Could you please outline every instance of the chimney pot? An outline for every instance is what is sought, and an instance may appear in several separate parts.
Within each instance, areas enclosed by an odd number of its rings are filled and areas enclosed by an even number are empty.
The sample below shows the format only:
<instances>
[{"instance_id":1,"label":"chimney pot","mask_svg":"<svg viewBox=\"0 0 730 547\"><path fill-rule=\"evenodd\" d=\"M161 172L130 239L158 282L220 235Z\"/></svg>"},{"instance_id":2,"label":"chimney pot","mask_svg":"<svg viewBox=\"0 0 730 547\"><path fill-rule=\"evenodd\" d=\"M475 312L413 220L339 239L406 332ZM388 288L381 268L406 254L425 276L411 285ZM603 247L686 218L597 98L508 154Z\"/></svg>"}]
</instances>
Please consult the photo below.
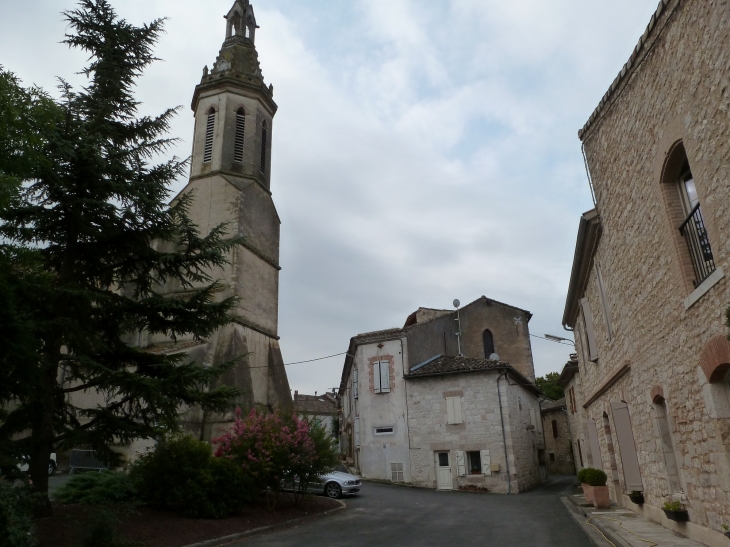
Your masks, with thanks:
<instances>
[{"instance_id":1,"label":"chimney pot","mask_svg":"<svg viewBox=\"0 0 730 547\"><path fill-rule=\"evenodd\" d=\"M298 390L295 390L294 395L294 400L296 401L298 397Z\"/></svg>"}]
</instances>

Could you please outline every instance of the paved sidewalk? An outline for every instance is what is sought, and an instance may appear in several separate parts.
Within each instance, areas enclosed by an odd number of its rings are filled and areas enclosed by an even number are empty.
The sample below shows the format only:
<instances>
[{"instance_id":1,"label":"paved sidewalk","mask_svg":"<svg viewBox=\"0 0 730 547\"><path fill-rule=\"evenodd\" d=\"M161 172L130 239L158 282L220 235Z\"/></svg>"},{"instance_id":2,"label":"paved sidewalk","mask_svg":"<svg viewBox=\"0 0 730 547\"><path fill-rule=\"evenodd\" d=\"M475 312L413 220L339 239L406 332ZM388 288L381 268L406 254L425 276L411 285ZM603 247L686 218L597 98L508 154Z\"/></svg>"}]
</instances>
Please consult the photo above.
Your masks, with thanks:
<instances>
[{"instance_id":1,"label":"paved sidewalk","mask_svg":"<svg viewBox=\"0 0 730 547\"><path fill-rule=\"evenodd\" d=\"M588 525L593 525L600 531L609 542L617 547L704 547L702 544L675 533L668 529L629 510L613 506L609 509L603 510L594 509L592 505L587 503L584 495L572 495L568 497L578 512L582 513Z\"/></svg>"}]
</instances>

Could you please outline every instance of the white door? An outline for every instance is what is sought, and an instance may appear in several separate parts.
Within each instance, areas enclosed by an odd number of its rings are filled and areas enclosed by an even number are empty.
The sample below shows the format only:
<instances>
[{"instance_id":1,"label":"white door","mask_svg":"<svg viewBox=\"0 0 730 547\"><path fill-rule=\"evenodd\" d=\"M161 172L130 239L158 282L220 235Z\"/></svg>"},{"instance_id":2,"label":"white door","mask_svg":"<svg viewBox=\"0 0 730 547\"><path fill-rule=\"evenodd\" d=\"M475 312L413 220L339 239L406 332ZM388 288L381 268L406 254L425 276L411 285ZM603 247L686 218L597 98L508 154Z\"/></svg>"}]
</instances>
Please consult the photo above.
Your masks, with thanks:
<instances>
[{"instance_id":1,"label":"white door","mask_svg":"<svg viewBox=\"0 0 730 547\"><path fill-rule=\"evenodd\" d=\"M449 452L438 452L436 455L436 464L437 486L437 490L452 490L452 476L449 458Z\"/></svg>"}]
</instances>

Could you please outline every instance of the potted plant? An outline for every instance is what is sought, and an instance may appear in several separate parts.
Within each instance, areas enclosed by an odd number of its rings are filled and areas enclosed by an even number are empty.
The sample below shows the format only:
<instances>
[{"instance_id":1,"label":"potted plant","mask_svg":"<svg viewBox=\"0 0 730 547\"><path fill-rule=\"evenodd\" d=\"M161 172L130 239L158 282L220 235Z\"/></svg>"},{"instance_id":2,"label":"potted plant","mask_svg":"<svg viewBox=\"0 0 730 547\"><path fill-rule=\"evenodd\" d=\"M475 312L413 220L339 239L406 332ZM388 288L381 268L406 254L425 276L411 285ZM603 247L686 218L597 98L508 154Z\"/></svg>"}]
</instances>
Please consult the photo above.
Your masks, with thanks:
<instances>
[{"instance_id":1,"label":"potted plant","mask_svg":"<svg viewBox=\"0 0 730 547\"><path fill-rule=\"evenodd\" d=\"M587 501L592 502L595 508L599 509L604 509L609 508L610 502L609 490L606 485L607 481L607 474L601 470L593 468L584 468L579 472L578 477L586 497Z\"/></svg>"},{"instance_id":2,"label":"potted plant","mask_svg":"<svg viewBox=\"0 0 730 547\"><path fill-rule=\"evenodd\" d=\"M632 502L636 504L643 504L644 502L644 497L643 492L639 491L634 491L630 492L629 497Z\"/></svg>"},{"instance_id":3,"label":"potted plant","mask_svg":"<svg viewBox=\"0 0 730 547\"><path fill-rule=\"evenodd\" d=\"M682 507L681 501L673 501L671 502L665 502L663 506L663 510L668 519L672 520L676 522L686 522L689 520L688 515L688 511Z\"/></svg>"}]
</instances>

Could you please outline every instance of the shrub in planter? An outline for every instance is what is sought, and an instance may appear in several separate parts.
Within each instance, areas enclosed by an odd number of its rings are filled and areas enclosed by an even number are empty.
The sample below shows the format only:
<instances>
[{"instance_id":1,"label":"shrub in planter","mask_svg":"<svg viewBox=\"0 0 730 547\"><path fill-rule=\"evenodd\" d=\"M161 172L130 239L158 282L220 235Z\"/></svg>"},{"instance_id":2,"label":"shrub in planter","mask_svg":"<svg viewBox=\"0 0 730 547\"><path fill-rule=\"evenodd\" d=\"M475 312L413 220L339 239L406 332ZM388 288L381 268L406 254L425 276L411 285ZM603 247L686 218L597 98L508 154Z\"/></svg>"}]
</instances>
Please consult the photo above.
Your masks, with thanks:
<instances>
[{"instance_id":1,"label":"shrub in planter","mask_svg":"<svg viewBox=\"0 0 730 547\"><path fill-rule=\"evenodd\" d=\"M141 499L147 504L178 510L187 516L202 518L221 518L240 511L246 503L254 497L255 490L247 474L238 466L229 461L213 457L210 446L189 436L179 436L166 439L159 443L157 447L141 456L130 468L130 476Z\"/></svg>"},{"instance_id":2,"label":"shrub in planter","mask_svg":"<svg viewBox=\"0 0 730 547\"><path fill-rule=\"evenodd\" d=\"M7 481L0 479L0 544L4 547L32 547L36 545L35 536L35 528L32 521L33 509L33 497L26 485L15 487Z\"/></svg>"},{"instance_id":3,"label":"shrub in planter","mask_svg":"<svg viewBox=\"0 0 730 547\"><path fill-rule=\"evenodd\" d=\"M663 510L668 519L678 522L686 522L689 520L688 515L688 511L682 507L681 502L677 501L671 502L665 502L663 506Z\"/></svg>"},{"instance_id":4,"label":"shrub in planter","mask_svg":"<svg viewBox=\"0 0 730 547\"><path fill-rule=\"evenodd\" d=\"M580 481L587 501L593 503L595 508L608 508L610 503L608 488L606 485L607 479L606 473L601 470L593 468L584 468L577 474Z\"/></svg>"},{"instance_id":5,"label":"shrub in planter","mask_svg":"<svg viewBox=\"0 0 730 547\"><path fill-rule=\"evenodd\" d=\"M636 504L643 504L645 500L644 501L644 497L643 492L639 491L634 491L630 492L629 497L632 502Z\"/></svg>"}]
</instances>

